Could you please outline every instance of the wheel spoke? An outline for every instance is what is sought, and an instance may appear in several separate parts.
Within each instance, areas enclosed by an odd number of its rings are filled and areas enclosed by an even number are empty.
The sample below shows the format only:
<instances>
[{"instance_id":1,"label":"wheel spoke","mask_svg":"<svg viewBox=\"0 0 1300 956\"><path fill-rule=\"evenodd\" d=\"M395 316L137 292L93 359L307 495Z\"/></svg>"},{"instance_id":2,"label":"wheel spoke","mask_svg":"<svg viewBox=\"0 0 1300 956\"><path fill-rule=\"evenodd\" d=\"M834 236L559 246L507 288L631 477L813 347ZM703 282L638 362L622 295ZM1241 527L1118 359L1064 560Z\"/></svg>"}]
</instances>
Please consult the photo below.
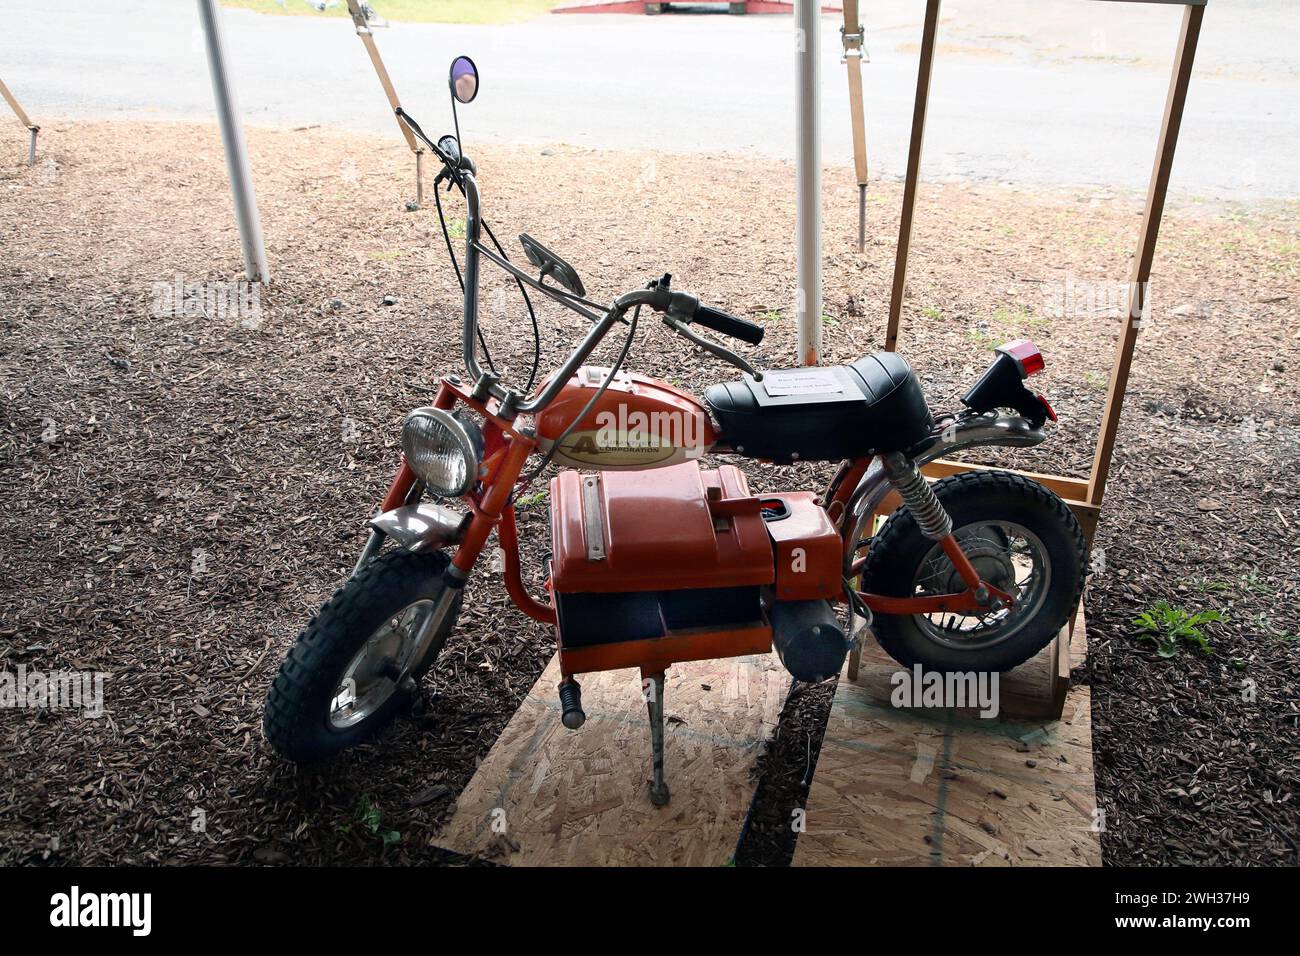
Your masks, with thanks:
<instances>
[{"instance_id":1,"label":"wheel spoke","mask_svg":"<svg viewBox=\"0 0 1300 956\"><path fill-rule=\"evenodd\" d=\"M963 648L985 647L1005 639L1033 617L1046 591L1046 556L1036 536L1019 526L1004 522L982 521L953 531L960 545L984 580L1014 596L1014 604L1008 608L975 609L960 613L943 612L914 616L921 629L940 643ZM956 570L940 546L936 544L920 563L914 578L913 594L934 595L964 589L964 584L956 579Z\"/></svg>"}]
</instances>

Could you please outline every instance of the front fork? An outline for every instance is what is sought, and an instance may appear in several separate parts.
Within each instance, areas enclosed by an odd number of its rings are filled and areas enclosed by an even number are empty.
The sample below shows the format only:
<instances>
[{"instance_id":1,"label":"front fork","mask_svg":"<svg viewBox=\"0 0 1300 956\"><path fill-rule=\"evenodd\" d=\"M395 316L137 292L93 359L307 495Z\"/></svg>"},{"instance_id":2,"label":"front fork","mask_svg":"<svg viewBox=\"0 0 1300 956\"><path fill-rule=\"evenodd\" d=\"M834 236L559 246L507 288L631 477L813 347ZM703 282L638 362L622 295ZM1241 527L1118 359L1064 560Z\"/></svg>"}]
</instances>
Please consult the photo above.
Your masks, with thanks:
<instances>
[{"instance_id":1,"label":"front fork","mask_svg":"<svg viewBox=\"0 0 1300 956\"><path fill-rule=\"evenodd\" d=\"M389 512L404 504L410 505L417 503L423 489L403 456L398 470L380 507L380 513ZM355 577L382 548L386 535L377 528L372 528L365 545L349 577Z\"/></svg>"},{"instance_id":2,"label":"front fork","mask_svg":"<svg viewBox=\"0 0 1300 956\"><path fill-rule=\"evenodd\" d=\"M493 529L497 528L498 538L505 558L503 572L505 587L514 604L527 615L543 623L554 625L556 621L554 608L538 601L530 595L522 580L515 510L511 496L517 479L533 447L528 442L516 439L504 444L484 480L485 490L478 499L466 498L472 513L459 531L456 550L443 577L447 591L463 588ZM404 458L381 506L381 514L417 505L423 493L423 486ZM373 528L350 576L355 577L383 547L386 536L379 528Z\"/></svg>"}]
</instances>

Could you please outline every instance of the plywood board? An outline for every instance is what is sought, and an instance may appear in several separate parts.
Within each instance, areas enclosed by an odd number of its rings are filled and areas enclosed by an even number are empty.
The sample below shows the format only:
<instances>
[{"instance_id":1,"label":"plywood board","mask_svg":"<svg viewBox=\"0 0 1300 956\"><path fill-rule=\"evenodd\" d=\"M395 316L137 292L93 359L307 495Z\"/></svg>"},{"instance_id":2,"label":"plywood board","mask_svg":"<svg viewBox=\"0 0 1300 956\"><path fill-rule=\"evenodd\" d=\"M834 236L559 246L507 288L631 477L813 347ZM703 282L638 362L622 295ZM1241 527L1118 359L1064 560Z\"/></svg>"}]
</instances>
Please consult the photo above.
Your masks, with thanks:
<instances>
[{"instance_id":1,"label":"plywood board","mask_svg":"<svg viewBox=\"0 0 1300 956\"><path fill-rule=\"evenodd\" d=\"M511 865L601 866L724 865L732 858L757 784L750 773L778 720L791 680L773 655L676 664L668 672L665 694L666 777L673 797L668 807L655 808L648 799L646 784L651 771L648 721L638 670L622 670L580 676L587 723L575 732L561 725L556 687L559 680L558 659L552 659L458 800L457 809L434 843L446 849Z\"/></svg>"},{"instance_id":2,"label":"plywood board","mask_svg":"<svg viewBox=\"0 0 1300 956\"><path fill-rule=\"evenodd\" d=\"M1095 799L1091 744L1090 694L1086 686L1069 691L1062 720L1049 722L984 720L947 710L898 710L841 676L806 806L806 830L798 836L794 866L832 866L1101 865L1099 835L1093 830Z\"/></svg>"}]
</instances>

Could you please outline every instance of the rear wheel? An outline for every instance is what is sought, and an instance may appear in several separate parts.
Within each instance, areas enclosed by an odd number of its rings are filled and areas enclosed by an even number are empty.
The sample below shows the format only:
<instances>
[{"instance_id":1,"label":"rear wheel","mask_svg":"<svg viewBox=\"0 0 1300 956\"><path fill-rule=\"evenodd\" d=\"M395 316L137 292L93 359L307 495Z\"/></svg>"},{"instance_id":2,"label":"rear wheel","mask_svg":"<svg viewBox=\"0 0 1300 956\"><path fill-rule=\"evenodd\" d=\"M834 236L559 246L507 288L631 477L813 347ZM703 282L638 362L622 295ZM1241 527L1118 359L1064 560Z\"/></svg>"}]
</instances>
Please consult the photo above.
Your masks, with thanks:
<instances>
[{"instance_id":1,"label":"rear wheel","mask_svg":"<svg viewBox=\"0 0 1300 956\"><path fill-rule=\"evenodd\" d=\"M1005 472L965 472L934 483L933 490L953 520L954 534L984 581L1016 598L1012 608L902 616L877 614L872 630L885 650L901 664L939 671L1007 671L1029 659L1049 643L1069 619L1082 591L1085 550L1084 536L1072 512L1057 495L1032 480ZM922 536L912 514L904 507L893 513L872 543L862 579L865 592L898 597L914 597L964 592L965 583L938 544Z\"/></svg>"},{"instance_id":2,"label":"rear wheel","mask_svg":"<svg viewBox=\"0 0 1300 956\"><path fill-rule=\"evenodd\" d=\"M375 559L337 591L300 634L280 668L267 696L263 724L265 737L278 754L298 763L324 759L369 738L387 726L410 698L409 689L434 662L459 614L462 597L459 591L441 623L433 619L444 590L443 575L450 560L442 552L418 553L396 550ZM431 627L436 628L421 660L413 659L421 633ZM406 688L398 684L403 672L412 679Z\"/></svg>"}]
</instances>

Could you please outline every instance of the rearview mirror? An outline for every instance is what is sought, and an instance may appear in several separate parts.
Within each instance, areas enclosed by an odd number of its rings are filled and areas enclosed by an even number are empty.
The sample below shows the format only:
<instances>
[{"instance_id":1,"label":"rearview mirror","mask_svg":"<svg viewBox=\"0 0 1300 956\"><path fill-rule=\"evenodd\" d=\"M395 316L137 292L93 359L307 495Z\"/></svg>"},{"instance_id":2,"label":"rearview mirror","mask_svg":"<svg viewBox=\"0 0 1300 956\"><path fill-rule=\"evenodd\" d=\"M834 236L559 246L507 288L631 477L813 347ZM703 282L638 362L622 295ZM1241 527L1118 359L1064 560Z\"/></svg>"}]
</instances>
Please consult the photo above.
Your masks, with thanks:
<instances>
[{"instance_id":1,"label":"rearview mirror","mask_svg":"<svg viewBox=\"0 0 1300 956\"><path fill-rule=\"evenodd\" d=\"M518 236L528 261L539 269L539 280L550 277L561 286L577 296L585 296L586 292L582 282L575 269L561 257L525 233Z\"/></svg>"},{"instance_id":2,"label":"rearview mirror","mask_svg":"<svg viewBox=\"0 0 1300 956\"><path fill-rule=\"evenodd\" d=\"M468 56L459 56L452 61L449 76L449 82L452 94L456 101L465 104L472 102L478 94L478 74L476 66Z\"/></svg>"}]
</instances>

